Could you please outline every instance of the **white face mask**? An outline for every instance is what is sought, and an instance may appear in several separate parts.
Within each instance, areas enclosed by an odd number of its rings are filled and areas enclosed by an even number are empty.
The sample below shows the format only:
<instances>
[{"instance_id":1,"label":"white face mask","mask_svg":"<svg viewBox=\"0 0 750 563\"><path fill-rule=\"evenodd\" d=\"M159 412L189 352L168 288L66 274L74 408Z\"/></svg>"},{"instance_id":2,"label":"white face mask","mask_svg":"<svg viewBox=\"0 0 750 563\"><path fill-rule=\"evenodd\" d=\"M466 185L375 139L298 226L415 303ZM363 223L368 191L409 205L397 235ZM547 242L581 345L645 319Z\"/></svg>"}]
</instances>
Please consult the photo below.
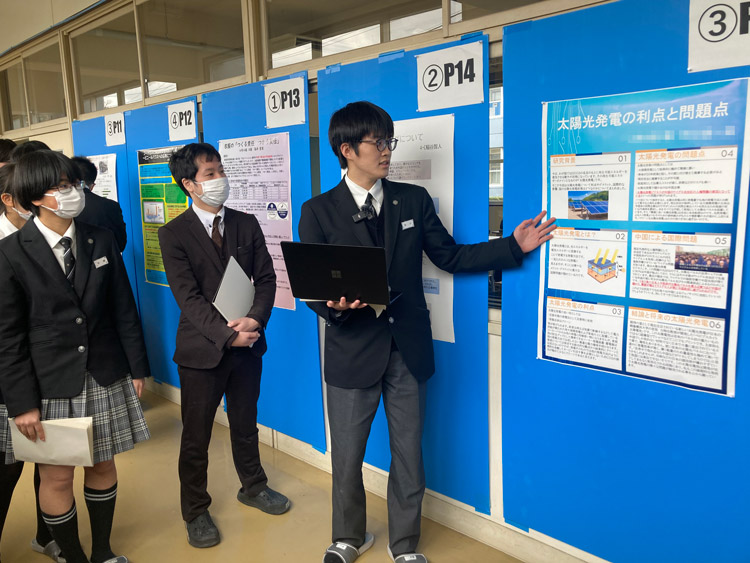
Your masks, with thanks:
<instances>
[{"instance_id":1,"label":"white face mask","mask_svg":"<svg viewBox=\"0 0 750 563\"><path fill-rule=\"evenodd\" d=\"M78 187L75 187L66 193L60 193L59 190L44 196L56 198L57 204L57 209L52 209L46 206L41 206L51 211L63 219L71 219L76 217L83 211L85 204L83 190Z\"/></svg>"},{"instance_id":2,"label":"white face mask","mask_svg":"<svg viewBox=\"0 0 750 563\"><path fill-rule=\"evenodd\" d=\"M211 207L219 207L223 205L229 197L230 189L229 182L226 176L202 182L193 182L196 184L201 184L204 193L201 195L193 194L197 197L204 203Z\"/></svg>"},{"instance_id":3,"label":"white face mask","mask_svg":"<svg viewBox=\"0 0 750 563\"><path fill-rule=\"evenodd\" d=\"M10 208L17 213L20 217L26 221L30 220L32 218L33 214L32 212L23 212L18 209L14 207Z\"/></svg>"}]
</instances>

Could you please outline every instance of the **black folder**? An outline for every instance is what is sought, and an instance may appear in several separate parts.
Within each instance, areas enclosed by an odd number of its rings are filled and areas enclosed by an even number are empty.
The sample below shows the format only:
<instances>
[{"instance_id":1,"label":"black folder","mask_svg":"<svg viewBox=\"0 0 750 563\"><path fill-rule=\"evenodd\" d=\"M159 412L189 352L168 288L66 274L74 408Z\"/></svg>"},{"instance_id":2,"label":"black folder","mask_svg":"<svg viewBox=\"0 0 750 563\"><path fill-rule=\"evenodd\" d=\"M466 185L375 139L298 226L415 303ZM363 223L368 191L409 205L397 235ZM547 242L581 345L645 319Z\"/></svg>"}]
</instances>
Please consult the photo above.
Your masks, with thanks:
<instances>
[{"instance_id":1,"label":"black folder","mask_svg":"<svg viewBox=\"0 0 750 563\"><path fill-rule=\"evenodd\" d=\"M282 241L281 246L293 295L302 300L338 301L343 295L349 303L358 299L364 303L387 306L390 302L386 266L385 250L381 247L353 246Z\"/></svg>"}]
</instances>

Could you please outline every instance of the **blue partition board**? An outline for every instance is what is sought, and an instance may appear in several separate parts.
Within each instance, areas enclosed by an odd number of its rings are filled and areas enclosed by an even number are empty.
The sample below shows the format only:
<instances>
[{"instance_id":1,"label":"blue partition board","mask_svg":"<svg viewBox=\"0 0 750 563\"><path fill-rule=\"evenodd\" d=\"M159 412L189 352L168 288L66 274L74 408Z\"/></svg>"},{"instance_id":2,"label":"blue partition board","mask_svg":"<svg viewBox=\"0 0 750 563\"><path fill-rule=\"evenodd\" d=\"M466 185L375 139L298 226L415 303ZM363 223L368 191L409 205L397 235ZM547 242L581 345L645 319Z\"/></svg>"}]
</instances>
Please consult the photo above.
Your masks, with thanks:
<instances>
[{"instance_id":1,"label":"blue partition board","mask_svg":"<svg viewBox=\"0 0 750 563\"><path fill-rule=\"evenodd\" d=\"M489 513L488 337L487 332L487 274L454 275L454 314L455 344L434 341L436 373L428 382L428 398L423 445L427 485L430 489ZM446 114L455 114L454 173L454 238L460 243L486 242L488 235L488 216L487 212L489 133L488 102L488 73L484 73L485 103L426 112L417 112L417 68L416 55L437 50L433 48L382 55L377 59L346 65L337 65L318 72L318 89L320 138L324 144L331 115L349 102L366 100L381 106L396 120ZM381 405L370 435L365 461L387 471L390 463L387 428ZM341 178L341 166L326 142L321 148L321 186L323 192L336 186ZM487 37L479 35L464 38L466 42L484 41L484 68L488 69ZM454 46L459 42L445 44L439 48Z\"/></svg>"},{"instance_id":2,"label":"blue partition board","mask_svg":"<svg viewBox=\"0 0 750 563\"><path fill-rule=\"evenodd\" d=\"M750 356L745 346L750 334L750 275L743 275L735 399L644 380L550 362L536 360L539 253L526 260L523 268L503 275L503 487L505 520L521 528L533 529L613 562L750 562L750 495L748 431L750 427ZM505 170L505 221L513 224L537 211L542 201L542 102L590 97L679 86L749 76L750 67L688 74L689 2L682 0L626 0L555 17L504 28ZM750 250L746 239L745 257Z\"/></svg>"},{"instance_id":3,"label":"blue partition board","mask_svg":"<svg viewBox=\"0 0 750 563\"><path fill-rule=\"evenodd\" d=\"M135 267L142 322L151 369L155 380L179 387L179 378L176 366L172 360L175 348L175 341L180 312L169 287L146 282L143 233L141 221L139 178L137 151L185 144L197 142L198 138L174 142L169 141L168 105L196 99L192 97L176 101L124 112L130 186L129 194L134 226L132 244L135 255Z\"/></svg>"},{"instance_id":4,"label":"blue partition board","mask_svg":"<svg viewBox=\"0 0 750 563\"><path fill-rule=\"evenodd\" d=\"M74 121L72 125L72 133L75 156L89 156L105 154L116 154L116 175L118 202L121 208L126 226L128 242L122 255L128 274L131 287L138 303L137 282L135 271L135 255L133 241L134 230L140 230L140 217L138 207L134 220L129 193L129 171L126 145L106 146L105 121L104 116L83 121Z\"/></svg>"},{"instance_id":5,"label":"blue partition board","mask_svg":"<svg viewBox=\"0 0 750 563\"><path fill-rule=\"evenodd\" d=\"M296 299L296 311L274 308L266 333L269 349L264 358L261 395L258 406L258 422L305 442L324 452L326 443L316 314ZM285 131L289 132L291 189L291 212L293 237L298 241L297 226L302 203L311 197L311 179L309 125L307 106L305 123L281 128L266 128L264 84L301 76L307 85L307 77L305 72L269 81L240 86L221 91L203 94L202 101L204 139L218 148L220 140L269 134Z\"/></svg>"}]
</instances>

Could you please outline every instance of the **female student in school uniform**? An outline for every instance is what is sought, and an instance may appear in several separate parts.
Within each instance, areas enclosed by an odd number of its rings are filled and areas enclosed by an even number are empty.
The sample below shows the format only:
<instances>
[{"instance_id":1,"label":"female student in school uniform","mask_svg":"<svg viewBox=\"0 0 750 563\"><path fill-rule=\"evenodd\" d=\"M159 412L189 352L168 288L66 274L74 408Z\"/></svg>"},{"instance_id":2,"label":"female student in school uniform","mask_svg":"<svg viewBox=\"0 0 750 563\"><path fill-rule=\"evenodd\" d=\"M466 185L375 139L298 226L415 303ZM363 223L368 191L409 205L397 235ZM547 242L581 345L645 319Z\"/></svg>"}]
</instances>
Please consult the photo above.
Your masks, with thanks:
<instances>
[{"instance_id":1,"label":"female student in school uniform","mask_svg":"<svg viewBox=\"0 0 750 563\"><path fill-rule=\"evenodd\" d=\"M31 215L17 203L10 192L8 180L14 168L14 164L1 163L0 174L0 240L22 228ZM14 489L22 473L24 463L20 461L9 465L4 465L5 452L1 449L5 442L0 442L0 537L3 530ZM59 547L52 538L48 529L43 520L38 498L40 480L38 467L34 468L34 484L36 500L37 522L37 532L31 543L32 550L45 554L57 563L64 563L65 559L61 557ZM0 392L0 404L5 403Z\"/></svg>"},{"instance_id":2,"label":"female student in school uniform","mask_svg":"<svg viewBox=\"0 0 750 563\"><path fill-rule=\"evenodd\" d=\"M0 241L0 387L6 404L0 406L0 448L6 451L5 463L15 462L7 424L15 424L28 440L44 439L43 420L89 416L94 420L94 467L85 468L84 492L92 529L91 563L127 563L127 558L113 554L109 543L118 486L114 455L133 448L136 443L150 438L139 401L145 377L150 376L141 326L123 263L112 233L74 220L84 206L76 167L65 155L43 149L18 158L10 182L16 201L35 215L22 229ZM79 541L73 486L74 467L40 464L40 504L46 524L68 563L89 563Z\"/></svg>"}]
</instances>

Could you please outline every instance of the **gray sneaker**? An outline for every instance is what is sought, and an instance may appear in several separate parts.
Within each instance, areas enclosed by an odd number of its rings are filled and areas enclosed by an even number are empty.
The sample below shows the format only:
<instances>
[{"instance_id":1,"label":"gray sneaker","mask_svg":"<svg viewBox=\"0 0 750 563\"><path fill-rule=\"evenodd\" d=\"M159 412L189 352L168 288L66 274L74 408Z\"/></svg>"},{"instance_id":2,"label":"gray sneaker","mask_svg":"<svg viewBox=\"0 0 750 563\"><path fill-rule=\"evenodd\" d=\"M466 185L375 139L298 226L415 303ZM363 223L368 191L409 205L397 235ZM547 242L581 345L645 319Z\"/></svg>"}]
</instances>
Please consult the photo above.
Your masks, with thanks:
<instances>
[{"instance_id":1,"label":"gray sneaker","mask_svg":"<svg viewBox=\"0 0 750 563\"><path fill-rule=\"evenodd\" d=\"M256 496L249 496L240 489L237 495L237 500L248 506L254 507L266 513L274 515L279 515L288 511L291 505L289 499L281 493L275 491L267 487Z\"/></svg>"},{"instance_id":2,"label":"gray sneaker","mask_svg":"<svg viewBox=\"0 0 750 563\"><path fill-rule=\"evenodd\" d=\"M218 529L212 520L208 510L191 521L186 523L188 541L191 546L198 548L205 548L217 545L220 541L220 537Z\"/></svg>"},{"instance_id":3,"label":"gray sneaker","mask_svg":"<svg viewBox=\"0 0 750 563\"><path fill-rule=\"evenodd\" d=\"M53 540L42 546L35 537L31 542L31 548L36 552L41 553L49 557L57 563L66 563L66 560L61 555L61 550L56 542Z\"/></svg>"}]
</instances>

